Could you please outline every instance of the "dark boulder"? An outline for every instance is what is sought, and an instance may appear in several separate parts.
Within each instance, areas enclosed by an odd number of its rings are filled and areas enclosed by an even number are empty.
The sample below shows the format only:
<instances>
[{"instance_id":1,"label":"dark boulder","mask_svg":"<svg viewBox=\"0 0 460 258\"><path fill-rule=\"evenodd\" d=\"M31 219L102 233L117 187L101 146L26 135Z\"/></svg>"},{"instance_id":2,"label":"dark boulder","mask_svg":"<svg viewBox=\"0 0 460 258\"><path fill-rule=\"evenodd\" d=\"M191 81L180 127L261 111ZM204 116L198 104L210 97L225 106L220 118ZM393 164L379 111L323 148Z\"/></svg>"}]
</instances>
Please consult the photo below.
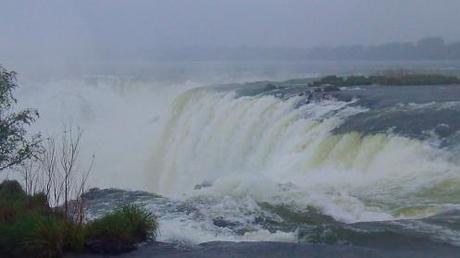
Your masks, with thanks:
<instances>
[{"instance_id":1,"label":"dark boulder","mask_svg":"<svg viewBox=\"0 0 460 258\"><path fill-rule=\"evenodd\" d=\"M340 88L336 86L332 85L328 85L328 86L321 87L322 91L325 92L335 92L340 91Z\"/></svg>"},{"instance_id":2,"label":"dark boulder","mask_svg":"<svg viewBox=\"0 0 460 258\"><path fill-rule=\"evenodd\" d=\"M239 224L239 223L226 220L222 217L218 217L213 219L213 224L216 226L223 228L233 228L238 226Z\"/></svg>"},{"instance_id":3,"label":"dark boulder","mask_svg":"<svg viewBox=\"0 0 460 258\"><path fill-rule=\"evenodd\" d=\"M269 91L277 89L277 86L273 84L269 83L267 84L266 84L263 90L265 91Z\"/></svg>"},{"instance_id":4,"label":"dark boulder","mask_svg":"<svg viewBox=\"0 0 460 258\"><path fill-rule=\"evenodd\" d=\"M103 254L120 254L130 252L137 249L137 246L133 243L129 241L125 241L118 239L92 239L85 242L85 246L88 251L92 253Z\"/></svg>"},{"instance_id":5,"label":"dark boulder","mask_svg":"<svg viewBox=\"0 0 460 258\"><path fill-rule=\"evenodd\" d=\"M212 185L212 183L208 181L205 181L200 184L198 184L194 186L194 190L199 190L203 188L211 187Z\"/></svg>"},{"instance_id":6,"label":"dark boulder","mask_svg":"<svg viewBox=\"0 0 460 258\"><path fill-rule=\"evenodd\" d=\"M447 137L452 134L455 130L453 130L448 126L450 125L444 124L440 124L436 126L434 130L437 135L441 137Z\"/></svg>"}]
</instances>

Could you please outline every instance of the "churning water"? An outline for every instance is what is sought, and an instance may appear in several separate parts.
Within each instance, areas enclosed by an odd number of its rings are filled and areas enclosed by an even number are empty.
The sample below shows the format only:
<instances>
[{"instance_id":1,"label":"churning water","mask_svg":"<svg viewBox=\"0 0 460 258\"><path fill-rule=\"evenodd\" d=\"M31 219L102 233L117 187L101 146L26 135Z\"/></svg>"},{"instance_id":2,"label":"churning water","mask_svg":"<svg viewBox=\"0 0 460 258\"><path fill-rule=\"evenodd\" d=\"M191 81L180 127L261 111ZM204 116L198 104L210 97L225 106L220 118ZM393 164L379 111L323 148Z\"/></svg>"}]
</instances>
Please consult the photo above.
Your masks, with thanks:
<instances>
[{"instance_id":1,"label":"churning water","mask_svg":"<svg viewBox=\"0 0 460 258\"><path fill-rule=\"evenodd\" d=\"M123 81L112 78L91 80L47 82L46 88L34 83L27 86L22 94L24 105L39 108L43 116L37 127L51 133L59 132L63 122L71 122L85 129L83 154L96 153L96 165L91 179L93 186L104 187L113 186L132 189L142 189L152 193L114 190L93 191L88 194L90 216L97 216L124 202L138 202L152 210L158 217L160 225L160 240L190 244L216 240L241 240L302 242L392 246L413 241L433 241L460 245L460 168L459 164L460 138L460 86L368 87L347 88L340 91L317 94L313 97L305 79L282 82L261 82L197 88L200 84L188 82L167 87L152 87L151 82Z\"/></svg>"},{"instance_id":2,"label":"churning water","mask_svg":"<svg viewBox=\"0 0 460 258\"><path fill-rule=\"evenodd\" d=\"M456 138L457 117L453 115L460 113L460 102L450 99L446 101L432 94L428 103L413 103L409 94L407 101L382 103L367 97L375 88L356 89L354 93L346 92L337 97L325 98L307 102L304 94L280 87L268 91L263 88L257 93L245 94L237 88L224 90L211 88L201 88L188 91L175 99L171 113L152 157L152 168L148 172L152 191L190 205L186 217L172 223L176 226L189 223L191 241L226 240L272 240L299 241L300 236L307 240L344 242L353 241L333 230L328 236L317 236L314 227L332 224L344 231L343 226L351 223L392 221L401 225L399 230L416 227L418 231L428 233L431 237L457 243L459 234L447 225L440 226L427 223L420 219L455 210L459 207L460 181L460 168L457 163ZM431 112L438 112L434 122L428 118L415 128L408 126L406 121ZM389 88L385 97L392 98L392 90L400 92L408 89ZM199 239L192 232L209 233L208 238ZM416 87L423 94L431 87ZM460 89L448 89L459 96ZM399 114L391 122L392 114ZM255 85L244 85L245 89Z\"/></svg>"}]
</instances>

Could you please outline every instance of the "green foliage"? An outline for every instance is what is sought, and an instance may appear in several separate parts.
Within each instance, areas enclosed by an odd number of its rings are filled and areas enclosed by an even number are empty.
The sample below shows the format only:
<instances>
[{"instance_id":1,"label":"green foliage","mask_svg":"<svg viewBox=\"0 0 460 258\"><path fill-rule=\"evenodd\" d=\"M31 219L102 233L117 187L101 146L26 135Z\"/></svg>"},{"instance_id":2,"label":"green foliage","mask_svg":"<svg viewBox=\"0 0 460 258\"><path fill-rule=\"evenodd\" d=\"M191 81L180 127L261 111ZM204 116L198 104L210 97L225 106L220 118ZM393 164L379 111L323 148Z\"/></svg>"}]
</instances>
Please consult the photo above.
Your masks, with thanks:
<instances>
[{"instance_id":1,"label":"green foliage","mask_svg":"<svg viewBox=\"0 0 460 258\"><path fill-rule=\"evenodd\" d=\"M94 239L117 239L129 242L137 242L146 240L150 238L155 238L158 226L156 221L153 215L144 209L134 205L128 205L94 221L88 225L87 233L89 238Z\"/></svg>"},{"instance_id":2,"label":"green foliage","mask_svg":"<svg viewBox=\"0 0 460 258\"><path fill-rule=\"evenodd\" d=\"M331 76L327 76L318 81L315 81L309 85L313 86L320 86L327 85L342 86L345 82L344 83L344 78L333 75L329 75Z\"/></svg>"},{"instance_id":3,"label":"green foliage","mask_svg":"<svg viewBox=\"0 0 460 258\"><path fill-rule=\"evenodd\" d=\"M16 77L16 73L12 71L8 71L0 66L0 170L20 165L25 161L33 157L36 152L40 150L40 136L38 135L28 136L25 128L32 123L38 118L38 112L34 110L29 110L15 111L14 106L17 101L13 95L13 91L17 88Z\"/></svg>"},{"instance_id":4,"label":"green foliage","mask_svg":"<svg viewBox=\"0 0 460 258\"><path fill-rule=\"evenodd\" d=\"M24 210L26 205L26 195L20 185L17 181L13 181L5 180L0 185L0 223L6 223L10 221L17 216L20 211Z\"/></svg>"},{"instance_id":5,"label":"green foliage","mask_svg":"<svg viewBox=\"0 0 460 258\"><path fill-rule=\"evenodd\" d=\"M18 199L22 199L26 197L25 191L22 188L19 182L12 180L6 180L1 183L0 184L0 199L14 199L14 200Z\"/></svg>"},{"instance_id":6,"label":"green foliage","mask_svg":"<svg viewBox=\"0 0 460 258\"><path fill-rule=\"evenodd\" d=\"M312 82L309 86L319 86L330 85L343 87L346 86L350 86L379 85L392 85L396 86L409 85L439 85L460 84L460 79L454 76L448 76L436 74L390 74L386 75L364 76L359 76L339 77L334 75L325 77L319 80Z\"/></svg>"},{"instance_id":7,"label":"green foliage","mask_svg":"<svg viewBox=\"0 0 460 258\"><path fill-rule=\"evenodd\" d=\"M24 246L28 253L32 254L36 257L50 258L53 257L60 257L62 256L65 238L65 224L64 220L57 217L48 217L40 216L36 218L36 219L32 228L27 232L25 232L26 237L25 239Z\"/></svg>"},{"instance_id":8,"label":"green foliage","mask_svg":"<svg viewBox=\"0 0 460 258\"><path fill-rule=\"evenodd\" d=\"M64 249L79 253L80 252L84 251L84 247L87 236L86 232L86 228L85 225L77 224L68 222L64 224L65 230L65 238Z\"/></svg>"},{"instance_id":9,"label":"green foliage","mask_svg":"<svg viewBox=\"0 0 460 258\"><path fill-rule=\"evenodd\" d=\"M0 185L0 223L9 223L26 214L33 213L40 213L47 214L51 213L51 208L49 207L47 199L45 194L39 193L32 195L28 196L17 181L13 181L5 180Z\"/></svg>"},{"instance_id":10,"label":"green foliage","mask_svg":"<svg viewBox=\"0 0 460 258\"><path fill-rule=\"evenodd\" d=\"M33 195L27 195L17 181L5 181L0 184L0 255L5 254L12 257L60 257L63 251L66 246L75 247L79 245L73 243L76 236L68 234L68 228L65 226L73 223L67 220L61 213L54 211L50 208L45 194L41 193Z\"/></svg>"},{"instance_id":11,"label":"green foliage","mask_svg":"<svg viewBox=\"0 0 460 258\"><path fill-rule=\"evenodd\" d=\"M142 241L146 240L150 238L155 239L157 233L158 225L156 220L152 213L143 208L133 205L129 205L122 208L122 213L129 218L130 224L132 228L133 226L134 231L134 235L137 236L138 240Z\"/></svg>"},{"instance_id":12,"label":"green foliage","mask_svg":"<svg viewBox=\"0 0 460 258\"><path fill-rule=\"evenodd\" d=\"M61 226L65 218L56 213L53 213L44 194L37 194L32 196L28 196L17 181L3 181L0 185L0 255L4 253L10 256L16 256L33 255L33 257L58 257L62 251L62 238L63 230Z\"/></svg>"},{"instance_id":13,"label":"green foliage","mask_svg":"<svg viewBox=\"0 0 460 258\"><path fill-rule=\"evenodd\" d=\"M50 211L51 209L48 202L47 197L45 193L37 193L31 196L28 196L28 201L27 205L28 209L35 210L45 211Z\"/></svg>"},{"instance_id":14,"label":"green foliage","mask_svg":"<svg viewBox=\"0 0 460 258\"><path fill-rule=\"evenodd\" d=\"M18 214L18 216L13 220L6 223L0 223L0 254L7 254L10 256L16 256L23 255L28 253L28 251L25 247L27 237L33 230L36 225L38 217L36 214L30 214L26 215L22 214Z\"/></svg>"},{"instance_id":15,"label":"green foliage","mask_svg":"<svg viewBox=\"0 0 460 258\"><path fill-rule=\"evenodd\" d=\"M86 241L92 239L103 240L115 240L133 244L155 238L158 226L154 216L143 208L133 205L125 206L88 224L78 224L67 218L60 212L49 207L48 201L45 194L41 193L33 195L27 195L17 181L3 181L0 185L0 257L43 257L61 257L65 251L80 252L84 251Z\"/></svg>"},{"instance_id":16,"label":"green foliage","mask_svg":"<svg viewBox=\"0 0 460 258\"><path fill-rule=\"evenodd\" d=\"M17 218L9 223L0 224L0 255L3 253L12 256L17 256L22 257L26 256L35 257L60 257L63 252L66 238L65 218L53 215L45 215L37 211L29 211L28 213L18 214Z\"/></svg>"}]
</instances>

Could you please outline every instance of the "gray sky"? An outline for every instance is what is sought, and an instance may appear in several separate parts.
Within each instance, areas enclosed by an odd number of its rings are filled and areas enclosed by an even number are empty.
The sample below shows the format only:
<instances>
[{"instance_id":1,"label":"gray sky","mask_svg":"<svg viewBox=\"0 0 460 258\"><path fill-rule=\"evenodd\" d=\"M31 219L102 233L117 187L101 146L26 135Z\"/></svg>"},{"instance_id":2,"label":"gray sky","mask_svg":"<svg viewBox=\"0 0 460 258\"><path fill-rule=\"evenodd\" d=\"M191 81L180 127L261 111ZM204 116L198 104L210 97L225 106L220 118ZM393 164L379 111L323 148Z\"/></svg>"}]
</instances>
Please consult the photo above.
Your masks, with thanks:
<instances>
[{"instance_id":1,"label":"gray sky","mask_svg":"<svg viewBox=\"0 0 460 258\"><path fill-rule=\"evenodd\" d=\"M96 53L105 49L121 51L138 48L247 46L290 46L305 47L321 45L364 44L374 44L392 41L414 41L427 36L443 36L447 41L460 40L460 0L454 0L298 0L114 0L76 0L72 1L58 0L2 0L0 12L0 55L7 56L19 52L24 56L53 53L64 55L83 53Z\"/></svg>"}]
</instances>

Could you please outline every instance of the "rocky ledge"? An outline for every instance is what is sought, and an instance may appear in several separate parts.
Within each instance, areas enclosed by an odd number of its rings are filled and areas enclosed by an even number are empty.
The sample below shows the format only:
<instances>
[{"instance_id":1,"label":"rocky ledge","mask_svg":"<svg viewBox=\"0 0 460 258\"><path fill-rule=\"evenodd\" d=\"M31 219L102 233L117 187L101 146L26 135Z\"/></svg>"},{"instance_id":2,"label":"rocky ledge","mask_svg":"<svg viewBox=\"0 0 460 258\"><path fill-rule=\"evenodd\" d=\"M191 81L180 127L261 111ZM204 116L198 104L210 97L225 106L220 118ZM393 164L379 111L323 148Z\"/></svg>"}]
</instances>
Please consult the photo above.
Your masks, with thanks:
<instances>
[{"instance_id":1,"label":"rocky ledge","mask_svg":"<svg viewBox=\"0 0 460 258\"><path fill-rule=\"evenodd\" d=\"M429 258L439 257L450 258L459 257L460 247L442 244L433 244L422 248L414 247L392 249L368 248L343 245L310 244L294 243L270 242L209 242L198 245L194 247L182 247L172 244L157 242L151 242L143 245L133 252L112 257L126 258L156 257L171 258L244 258L248 257L255 258L278 258L286 257L295 258L299 257L320 258L341 258L339 257L354 258L372 257L381 258L404 258L408 257ZM103 255L84 254L86 255L68 255L67 258L90 258L111 257L113 256Z\"/></svg>"}]
</instances>

